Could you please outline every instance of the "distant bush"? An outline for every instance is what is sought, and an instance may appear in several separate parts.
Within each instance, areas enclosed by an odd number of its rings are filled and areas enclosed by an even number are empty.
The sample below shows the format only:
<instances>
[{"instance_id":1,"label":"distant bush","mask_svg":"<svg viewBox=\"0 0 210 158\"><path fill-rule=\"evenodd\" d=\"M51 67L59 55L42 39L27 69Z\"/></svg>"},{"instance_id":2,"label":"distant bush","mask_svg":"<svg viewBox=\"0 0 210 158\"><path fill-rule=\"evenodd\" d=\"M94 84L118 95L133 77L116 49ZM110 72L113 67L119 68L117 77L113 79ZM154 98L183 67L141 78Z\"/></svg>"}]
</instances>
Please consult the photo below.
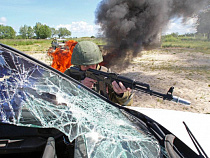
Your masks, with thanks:
<instances>
[{"instance_id":1,"label":"distant bush","mask_svg":"<svg viewBox=\"0 0 210 158\"><path fill-rule=\"evenodd\" d=\"M162 36L162 42L176 42L180 41L180 39L171 35L164 35L166 36Z\"/></svg>"}]
</instances>

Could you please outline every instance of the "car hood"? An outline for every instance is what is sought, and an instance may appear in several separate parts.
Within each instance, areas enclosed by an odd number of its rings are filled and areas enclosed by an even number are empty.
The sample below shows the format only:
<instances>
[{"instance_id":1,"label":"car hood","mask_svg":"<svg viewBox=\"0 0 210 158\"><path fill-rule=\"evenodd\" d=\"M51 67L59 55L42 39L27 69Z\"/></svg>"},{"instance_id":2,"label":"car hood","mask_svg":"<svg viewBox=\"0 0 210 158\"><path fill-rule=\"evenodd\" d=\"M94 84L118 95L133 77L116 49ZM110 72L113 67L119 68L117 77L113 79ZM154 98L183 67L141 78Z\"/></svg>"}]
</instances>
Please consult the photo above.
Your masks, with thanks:
<instances>
[{"instance_id":1,"label":"car hood","mask_svg":"<svg viewBox=\"0 0 210 158\"><path fill-rule=\"evenodd\" d=\"M185 122L197 140L208 156L210 156L210 152L209 148L210 142L210 114L204 114L188 112L179 111L162 109L147 108L135 107L127 107L129 108L142 113L146 115L154 120L166 128L175 135L187 145L197 153L198 153L192 141L189 136L187 131L183 123L184 122Z\"/></svg>"}]
</instances>

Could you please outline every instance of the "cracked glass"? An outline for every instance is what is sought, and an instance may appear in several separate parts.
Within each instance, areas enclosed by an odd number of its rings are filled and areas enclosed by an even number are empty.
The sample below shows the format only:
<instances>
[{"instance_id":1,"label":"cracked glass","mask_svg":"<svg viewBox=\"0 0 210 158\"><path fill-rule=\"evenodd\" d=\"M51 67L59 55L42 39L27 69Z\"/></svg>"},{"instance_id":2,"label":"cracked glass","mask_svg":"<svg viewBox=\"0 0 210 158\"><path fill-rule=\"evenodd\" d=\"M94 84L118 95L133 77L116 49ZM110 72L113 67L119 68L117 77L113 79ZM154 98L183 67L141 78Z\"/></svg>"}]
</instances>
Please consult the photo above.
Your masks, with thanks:
<instances>
[{"instance_id":1,"label":"cracked glass","mask_svg":"<svg viewBox=\"0 0 210 158\"><path fill-rule=\"evenodd\" d=\"M77 82L69 78L50 68L44 64L17 51L6 47L0 46L0 104L1 108L0 115L0 122L4 123L13 124L19 126L24 126L46 128L56 128L66 135L70 141L76 140L83 143L77 146L78 149L85 149L86 153L86 157L98 157L102 158L109 157L131 158L148 157L161 157L161 148L158 142L149 132L146 128L135 125L135 119L131 117L124 111L112 105L92 92L82 86Z\"/></svg>"}]
</instances>

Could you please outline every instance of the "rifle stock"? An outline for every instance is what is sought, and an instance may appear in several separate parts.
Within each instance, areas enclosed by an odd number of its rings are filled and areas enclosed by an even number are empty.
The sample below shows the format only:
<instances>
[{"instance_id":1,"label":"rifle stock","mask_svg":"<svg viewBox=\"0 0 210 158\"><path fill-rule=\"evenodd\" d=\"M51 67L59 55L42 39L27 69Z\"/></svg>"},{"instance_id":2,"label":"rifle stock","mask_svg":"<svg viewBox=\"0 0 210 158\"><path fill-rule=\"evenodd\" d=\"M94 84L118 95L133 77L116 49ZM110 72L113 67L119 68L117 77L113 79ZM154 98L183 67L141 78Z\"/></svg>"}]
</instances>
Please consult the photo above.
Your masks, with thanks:
<instances>
[{"instance_id":1,"label":"rifle stock","mask_svg":"<svg viewBox=\"0 0 210 158\"><path fill-rule=\"evenodd\" d=\"M174 87L170 87L170 88L166 94L161 93L154 91L150 89L150 85L145 83L139 82L126 77L120 75L115 73L110 73L97 70L93 69L89 69L85 71L83 71L76 67L72 67L71 66L70 71L74 76L78 76L75 78L79 78L82 80L86 77L99 81L102 81L106 83L106 84L110 84L114 81L118 82L116 83L122 82L125 87L128 88L128 87L132 89L140 91L144 93L150 94L150 95L158 97L163 98L163 100L167 100L188 105L190 105L190 102L181 98L172 95Z\"/></svg>"}]
</instances>

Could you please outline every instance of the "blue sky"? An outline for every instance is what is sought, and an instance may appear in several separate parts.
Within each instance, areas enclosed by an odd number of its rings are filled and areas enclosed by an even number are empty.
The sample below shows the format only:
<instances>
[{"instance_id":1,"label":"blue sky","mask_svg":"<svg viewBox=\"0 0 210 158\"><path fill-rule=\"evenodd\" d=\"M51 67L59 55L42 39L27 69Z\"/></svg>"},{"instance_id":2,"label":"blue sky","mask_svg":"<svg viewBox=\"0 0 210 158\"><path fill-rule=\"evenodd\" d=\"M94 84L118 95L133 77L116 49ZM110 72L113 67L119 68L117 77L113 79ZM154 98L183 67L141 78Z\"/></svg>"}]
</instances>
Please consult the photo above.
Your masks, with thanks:
<instances>
[{"instance_id":1,"label":"blue sky","mask_svg":"<svg viewBox=\"0 0 210 158\"><path fill-rule=\"evenodd\" d=\"M97 7L102 0L64 0L60 1L50 0L0 0L0 24L6 25L8 26L12 26L18 34L20 27L25 25L30 26L35 26L36 22L40 22L49 26L57 29L60 27L65 27L71 31L73 37L97 36L97 30L100 26L95 25L95 12ZM192 20L189 21L189 25L183 26L180 19L175 19L171 21L168 27L169 28L166 33L178 32L180 34L195 32L195 31L192 27Z\"/></svg>"}]
</instances>

